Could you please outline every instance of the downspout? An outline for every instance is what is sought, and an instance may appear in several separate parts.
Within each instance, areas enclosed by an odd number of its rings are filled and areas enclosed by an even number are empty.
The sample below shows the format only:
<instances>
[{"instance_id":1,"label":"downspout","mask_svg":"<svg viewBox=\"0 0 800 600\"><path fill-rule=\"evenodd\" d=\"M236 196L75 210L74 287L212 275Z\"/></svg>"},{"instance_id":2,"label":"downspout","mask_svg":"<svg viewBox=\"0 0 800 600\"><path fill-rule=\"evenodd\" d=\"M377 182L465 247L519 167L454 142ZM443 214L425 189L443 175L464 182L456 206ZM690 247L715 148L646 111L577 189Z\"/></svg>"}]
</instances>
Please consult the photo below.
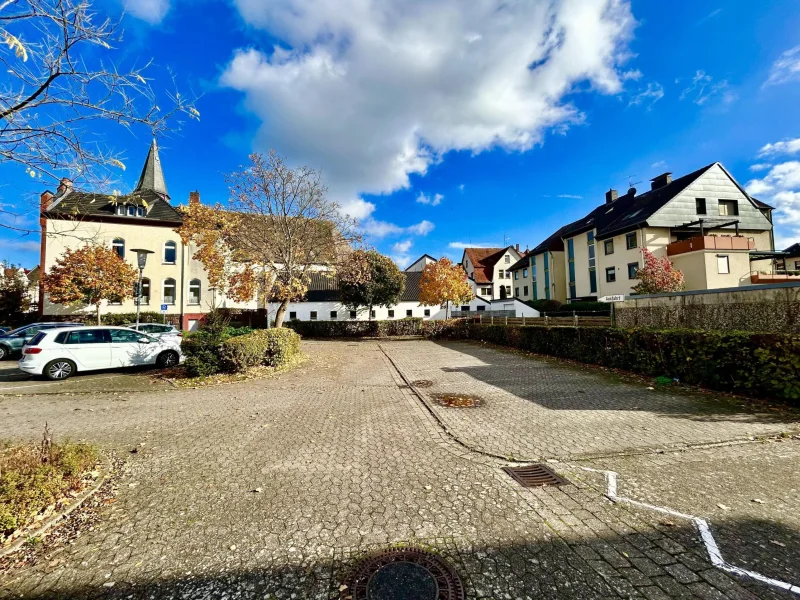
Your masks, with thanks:
<instances>
[{"instance_id":1,"label":"downspout","mask_svg":"<svg viewBox=\"0 0 800 600\"><path fill-rule=\"evenodd\" d=\"M184 326L184 296L185 274L185 244L181 243L181 273L180 296L180 329L182 330Z\"/></svg>"}]
</instances>

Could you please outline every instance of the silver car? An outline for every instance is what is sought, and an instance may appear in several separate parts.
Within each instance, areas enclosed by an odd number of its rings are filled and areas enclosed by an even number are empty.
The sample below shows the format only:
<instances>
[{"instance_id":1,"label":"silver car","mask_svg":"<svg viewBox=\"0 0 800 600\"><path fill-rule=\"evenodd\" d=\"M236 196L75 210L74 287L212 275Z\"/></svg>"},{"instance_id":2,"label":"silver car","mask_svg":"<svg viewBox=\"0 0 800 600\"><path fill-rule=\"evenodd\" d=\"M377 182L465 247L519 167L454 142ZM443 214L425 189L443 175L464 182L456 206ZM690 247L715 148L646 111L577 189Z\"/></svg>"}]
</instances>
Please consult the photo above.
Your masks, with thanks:
<instances>
[{"instance_id":1,"label":"silver car","mask_svg":"<svg viewBox=\"0 0 800 600\"><path fill-rule=\"evenodd\" d=\"M182 342L182 332L173 326L167 324L145 323L140 323L138 326L134 323L124 325L124 326L152 336L158 338L173 342L179 344Z\"/></svg>"}]
</instances>

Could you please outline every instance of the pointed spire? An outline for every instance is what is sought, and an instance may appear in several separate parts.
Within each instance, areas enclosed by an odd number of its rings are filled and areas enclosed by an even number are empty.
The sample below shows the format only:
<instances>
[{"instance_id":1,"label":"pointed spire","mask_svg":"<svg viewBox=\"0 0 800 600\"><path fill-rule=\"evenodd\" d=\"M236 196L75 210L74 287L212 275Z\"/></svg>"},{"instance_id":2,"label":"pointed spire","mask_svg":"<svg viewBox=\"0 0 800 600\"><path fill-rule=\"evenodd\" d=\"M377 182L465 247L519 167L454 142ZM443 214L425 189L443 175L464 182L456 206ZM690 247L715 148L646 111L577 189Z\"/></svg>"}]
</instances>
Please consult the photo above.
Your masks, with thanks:
<instances>
[{"instance_id":1,"label":"pointed spire","mask_svg":"<svg viewBox=\"0 0 800 600\"><path fill-rule=\"evenodd\" d=\"M151 145L137 185L134 191L152 190L170 199L168 194L159 156L157 142L154 137Z\"/></svg>"}]
</instances>

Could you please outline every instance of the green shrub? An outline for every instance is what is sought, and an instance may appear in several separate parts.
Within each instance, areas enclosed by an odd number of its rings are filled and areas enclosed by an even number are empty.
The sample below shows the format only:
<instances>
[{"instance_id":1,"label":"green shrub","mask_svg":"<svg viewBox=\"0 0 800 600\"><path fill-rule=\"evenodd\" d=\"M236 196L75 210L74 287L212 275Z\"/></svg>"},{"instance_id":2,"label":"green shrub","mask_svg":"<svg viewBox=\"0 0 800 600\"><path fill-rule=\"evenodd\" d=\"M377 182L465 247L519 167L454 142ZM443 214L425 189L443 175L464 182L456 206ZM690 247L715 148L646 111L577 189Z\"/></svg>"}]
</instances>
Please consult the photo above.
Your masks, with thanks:
<instances>
[{"instance_id":1,"label":"green shrub","mask_svg":"<svg viewBox=\"0 0 800 600\"><path fill-rule=\"evenodd\" d=\"M104 314L100 318L103 324L113 326L121 326L130 323L136 323L136 313L132 313ZM140 323L163 323L164 317L161 313L152 311L140 312L139 319ZM94 316L90 316L88 320L94 319Z\"/></svg>"},{"instance_id":2,"label":"green shrub","mask_svg":"<svg viewBox=\"0 0 800 600\"><path fill-rule=\"evenodd\" d=\"M631 371L650 376L663 376L677 379L682 383L755 396L796 401L800 398L800 335L756 334L744 332L712 332L693 330L618 329L591 327L521 327L472 323L463 324L434 333L430 336L478 340L583 362Z\"/></svg>"},{"instance_id":3,"label":"green shrub","mask_svg":"<svg viewBox=\"0 0 800 600\"><path fill-rule=\"evenodd\" d=\"M561 311L562 303L556 300L539 299L541 300L528 301L525 303L541 313L547 313Z\"/></svg>"},{"instance_id":4,"label":"green shrub","mask_svg":"<svg viewBox=\"0 0 800 600\"><path fill-rule=\"evenodd\" d=\"M219 348L221 370L229 372L241 372L253 367L262 365L276 367L285 364L300 351L300 336L293 330L285 328L257 330L249 334L230 338L224 341Z\"/></svg>"},{"instance_id":5,"label":"green shrub","mask_svg":"<svg viewBox=\"0 0 800 600\"><path fill-rule=\"evenodd\" d=\"M404 319L365 321L302 321L292 320L285 325L296 331L304 337L317 338L331 338L348 337L352 338L373 337L388 337L422 335L424 321L420 318L404 318Z\"/></svg>"}]
</instances>

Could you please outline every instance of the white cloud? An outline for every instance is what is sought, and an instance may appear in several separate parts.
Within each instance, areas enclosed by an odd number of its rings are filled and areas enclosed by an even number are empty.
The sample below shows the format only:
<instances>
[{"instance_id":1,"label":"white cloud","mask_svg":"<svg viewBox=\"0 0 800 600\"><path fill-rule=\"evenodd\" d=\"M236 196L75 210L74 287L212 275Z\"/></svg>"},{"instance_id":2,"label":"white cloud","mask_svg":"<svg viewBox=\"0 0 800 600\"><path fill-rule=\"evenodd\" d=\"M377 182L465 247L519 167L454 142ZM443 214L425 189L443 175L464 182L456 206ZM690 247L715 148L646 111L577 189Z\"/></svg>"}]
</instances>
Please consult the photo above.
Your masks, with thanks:
<instances>
[{"instance_id":1,"label":"white cloud","mask_svg":"<svg viewBox=\"0 0 800 600\"><path fill-rule=\"evenodd\" d=\"M362 221L361 226L366 233L370 236L379 239L385 237L406 234L410 235L425 236L429 233L434 230L435 226L432 222L425 220L410 226L402 227L392 223L371 218L367 218Z\"/></svg>"},{"instance_id":2,"label":"white cloud","mask_svg":"<svg viewBox=\"0 0 800 600\"><path fill-rule=\"evenodd\" d=\"M792 48L782 53L772 66L769 77L764 84L764 87L771 85L783 84L792 81L800 81L800 45Z\"/></svg>"},{"instance_id":3,"label":"white cloud","mask_svg":"<svg viewBox=\"0 0 800 600\"><path fill-rule=\"evenodd\" d=\"M421 236L425 236L429 233L433 231L435 227L433 223L426 220L424 220L419 223L406 228L406 231L412 234Z\"/></svg>"},{"instance_id":4,"label":"white cloud","mask_svg":"<svg viewBox=\"0 0 800 600\"><path fill-rule=\"evenodd\" d=\"M560 194L556 196L559 198L572 199L581 199L584 197L580 195L564 194Z\"/></svg>"},{"instance_id":5,"label":"white cloud","mask_svg":"<svg viewBox=\"0 0 800 600\"><path fill-rule=\"evenodd\" d=\"M460 0L384 0L376 3L359 0L234 0L246 23L266 30L281 46L237 50L221 77L221 84L244 93L245 106L264 122L254 141L256 149L275 148L291 161L321 167L332 197L340 202L363 193L388 193L408 186L410 174L422 175L449 150L467 150L476 153L495 147L524 152L542 142L546 132L583 121L583 116L567 97L578 89L614 94L622 90L621 64L630 56L627 46L635 24L628 0L566 0L562 2L464 2Z\"/></svg>"},{"instance_id":6,"label":"white cloud","mask_svg":"<svg viewBox=\"0 0 800 600\"><path fill-rule=\"evenodd\" d=\"M458 242L450 242L447 247L454 249L477 248L489 248L494 246L492 244L464 242L456 241Z\"/></svg>"},{"instance_id":7,"label":"white cloud","mask_svg":"<svg viewBox=\"0 0 800 600\"><path fill-rule=\"evenodd\" d=\"M412 240L406 240L399 242L395 243L392 247L393 252L400 254L404 254L408 253L411 248L413 244Z\"/></svg>"},{"instance_id":8,"label":"white cloud","mask_svg":"<svg viewBox=\"0 0 800 600\"><path fill-rule=\"evenodd\" d=\"M432 196L427 196L421 192L417 198L415 202L426 205L437 206L441 203L444 198L444 195L438 193Z\"/></svg>"},{"instance_id":9,"label":"white cloud","mask_svg":"<svg viewBox=\"0 0 800 600\"><path fill-rule=\"evenodd\" d=\"M663 88L658 82L648 83L646 88L634 95L629 102L629 106L644 106L648 110L652 109L653 105L664 96Z\"/></svg>"},{"instance_id":10,"label":"white cloud","mask_svg":"<svg viewBox=\"0 0 800 600\"><path fill-rule=\"evenodd\" d=\"M375 210L375 204L365 201L360 198L342 202L339 211L359 221L368 218Z\"/></svg>"},{"instance_id":11,"label":"white cloud","mask_svg":"<svg viewBox=\"0 0 800 600\"><path fill-rule=\"evenodd\" d=\"M772 166L763 178L750 180L745 186L748 193L757 196L775 207L775 223L776 247L781 248L789 246L796 241L800 241L800 161L789 161Z\"/></svg>"},{"instance_id":12,"label":"white cloud","mask_svg":"<svg viewBox=\"0 0 800 600\"><path fill-rule=\"evenodd\" d=\"M751 165L749 168L750 171L755 172L763 171L769 169L772 165L768 163L758 163Z\"/></svg>"},{"instance_id":13,"label":"white cloud","mask_svg":"<svg viewBox=\"0 0 800 600\"><path fill-rule=\"evenodd\" d=\"M459 184L458 188L460 192L463 192L465 188L465 184L461 183L463 184Z\"/></svg>"},{"instance_id":14,"label":"white cloud","mask_svg":"<svg viewBox=\"0 0 800 600\"><path fill-rule=\"evenodd\" d=\"M710 100L718 98L725 104L729 104L735 101L738 97L734 92L730 91L730 87L727 80L714 82L713 78L702 70L698 70L692 80L690 85L683 90L679 97L680 100L689 99L694 103L701 106L707 104Z\"/></svg>"},{"instance_id":15,"label":"white cloud","mask_svg":"<svg viewBox=\"0 0 800 600\"><path fill-rule=\"evenodd\" d=\"M160 23L167 13L170 7L170 0L124 0L124 6L126 11L133 16L152 24Z\"/></svg>"},{"instance_id":16,"label":"white cloud","mask_svg":"<svg viewBox=\"0 0 800 600\"><path fill-rule=\"evenodd\" d=\"M769 143L765 145L759 150L758 155L759 157L772 156L783 154L794 154L800 152L800 138L796 138L794 139L789 139L773 143Z\"/></svg>"},{"instance_id":17,"label":"white cloud","mask_svg":"<svg viewBox=\"0 0 800 600\"><path fill-rule=\"evenodd\" d=\"M661 169L666 167L667 165L666 161L662 160L659 161L655 162L651 165L652 170L653 169Z\"/></svg>"}]
</instances>

